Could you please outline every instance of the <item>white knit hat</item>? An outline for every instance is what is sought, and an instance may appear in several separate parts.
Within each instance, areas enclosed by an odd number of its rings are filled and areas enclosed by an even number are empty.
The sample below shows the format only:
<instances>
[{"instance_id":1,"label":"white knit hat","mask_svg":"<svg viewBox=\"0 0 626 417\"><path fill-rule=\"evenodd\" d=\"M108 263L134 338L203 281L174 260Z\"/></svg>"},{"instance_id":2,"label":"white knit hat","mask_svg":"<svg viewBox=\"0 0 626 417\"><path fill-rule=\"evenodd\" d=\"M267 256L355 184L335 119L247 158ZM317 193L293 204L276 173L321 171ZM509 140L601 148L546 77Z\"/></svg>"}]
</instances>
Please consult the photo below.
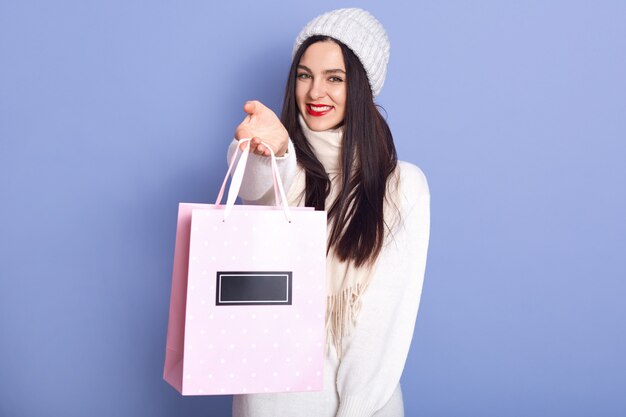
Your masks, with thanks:
<instances>
[{"instance_id":1,"label":"white knit hat","mask_svg":"<svg viewBox=\"0 0 626 417\"><path fill-rule=\"evenodd\" d=\"M378 20L367 11L357 8L345 8L328 12L317 17L308 23L297 36L292 54L292 59L302 43L308 38L315 35L328 36L340 41L352 50L359 59L367 73L373 96L377 96L381 90L385 79L390 51L390 44L385 30Z\"/></svg>"}]
</instances>

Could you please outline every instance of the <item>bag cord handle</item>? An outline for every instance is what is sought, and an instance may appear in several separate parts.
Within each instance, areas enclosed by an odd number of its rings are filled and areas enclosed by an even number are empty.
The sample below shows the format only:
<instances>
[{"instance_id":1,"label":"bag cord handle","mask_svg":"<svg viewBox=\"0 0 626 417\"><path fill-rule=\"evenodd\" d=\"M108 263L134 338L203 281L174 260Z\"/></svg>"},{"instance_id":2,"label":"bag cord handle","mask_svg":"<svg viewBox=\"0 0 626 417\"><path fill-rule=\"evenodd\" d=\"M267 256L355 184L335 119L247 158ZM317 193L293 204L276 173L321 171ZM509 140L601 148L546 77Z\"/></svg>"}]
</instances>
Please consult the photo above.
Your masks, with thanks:
<instances>
[{"instance_id":1,"label":"bag cord handle","mask_svg":"<svg viewBox=\"0 0 626 417\"><path fill-rule=\"evenodd\" d=\"M230 186L228 191L226 204L223 221L226 221L235 202L241 186L249 153L251 138L239 139L239 143L247 143L235 168ZM260 142L269 149L270 153L273 184L276 206L282 206L286 218L289 223L291 222L291 216L281 177L278 168L274 152L270 146L263 142ZM239 145L233 154L229 163L228 169L224 179L215 203L216 207L220 205L225 191L229 176L235 165L237 158Z\"/></svg>"}]
</instances>

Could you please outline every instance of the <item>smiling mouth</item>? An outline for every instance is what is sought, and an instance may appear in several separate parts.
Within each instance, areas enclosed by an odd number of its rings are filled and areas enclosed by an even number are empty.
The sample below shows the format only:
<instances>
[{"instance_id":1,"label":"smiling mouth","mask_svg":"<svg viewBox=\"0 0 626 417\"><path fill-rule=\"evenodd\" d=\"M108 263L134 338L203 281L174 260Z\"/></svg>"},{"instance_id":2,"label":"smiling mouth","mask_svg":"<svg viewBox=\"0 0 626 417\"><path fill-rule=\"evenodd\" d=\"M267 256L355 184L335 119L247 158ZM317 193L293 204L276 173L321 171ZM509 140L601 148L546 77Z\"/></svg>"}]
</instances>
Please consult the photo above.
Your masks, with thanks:
<instances>
[{"instance_id":1,"label":"smiling mouth","mask_svg":"<svg viewBox=\"0 0 626 417\"><path fill-rule=\"evenodd\" d=\"M318 117L326 114L335 108L333 106L323 105L306 104L307 111L310 115Z\"/></svg>"}]
</instances>

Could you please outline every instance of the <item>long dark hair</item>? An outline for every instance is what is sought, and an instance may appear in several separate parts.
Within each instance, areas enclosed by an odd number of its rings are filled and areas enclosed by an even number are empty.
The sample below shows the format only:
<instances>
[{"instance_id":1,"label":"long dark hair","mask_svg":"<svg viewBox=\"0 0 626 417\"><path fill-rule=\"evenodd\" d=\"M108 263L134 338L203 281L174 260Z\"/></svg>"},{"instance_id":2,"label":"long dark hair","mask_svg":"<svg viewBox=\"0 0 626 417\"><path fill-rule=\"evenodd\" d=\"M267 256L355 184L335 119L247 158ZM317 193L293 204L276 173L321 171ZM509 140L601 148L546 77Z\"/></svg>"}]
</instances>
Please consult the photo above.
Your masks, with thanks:
<instances>
[{"instance_id":1,"label":"long dark hair","mask_svg":"<svg viewBox=\"0 0 626 417\"><path fill-rule=\"evenodd\" d=\"M322 164L316 157L302 131L298 118L299 113L295 93L297 70L301 57L309 46L319 41L333 41L341 47L346 68L347 97L345 118L343 124L343 141L341 149L341 162L342 172L340 192L328 211L328 220L332 227L328 241L328 251L332 247L340 260L353 262L357 266L373 263L380 252L384 241L385 225L383 208L388 180L397 165L397 155L390 128L374 103L371 89L365 69L356 55L345 45L339 41L325 36L312 36L302 43L295 55L289 72L281 118L295 146L297 160L305 170L306 197L304 205L321 210L325 210L325 201L330 191L330 180Z\"/></svg>"}]
</instances>

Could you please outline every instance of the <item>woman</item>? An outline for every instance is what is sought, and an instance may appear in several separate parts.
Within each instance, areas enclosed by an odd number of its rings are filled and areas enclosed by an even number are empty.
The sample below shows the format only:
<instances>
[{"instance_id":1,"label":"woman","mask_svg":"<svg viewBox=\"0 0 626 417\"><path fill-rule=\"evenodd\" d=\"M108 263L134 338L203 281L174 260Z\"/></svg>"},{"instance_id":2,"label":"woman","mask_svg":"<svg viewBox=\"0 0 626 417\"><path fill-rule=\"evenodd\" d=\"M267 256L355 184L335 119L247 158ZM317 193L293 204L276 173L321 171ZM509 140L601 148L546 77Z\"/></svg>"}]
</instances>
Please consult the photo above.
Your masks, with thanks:
<instances>
[{"instance_id":1,"label":"woman","mask_svg":"<svg viewBox=\"0 0 626 417\"><path fill-rule=\"evenodd\" d=\"M399 382L410 345L421 292L429 235L429 191L425 176L417 166L398 161L390 129L372 101L383 86L389 54L389 43L384 29L372 15L362 9L340 9L321 15L308 23L297 38L280 121L271 110L257 101L245 103L244 110L249 114L236 129L236 139L251 138L251 154L240 195L247 204L273 204L273 195L269 164L270 146L277 157L290 205L311 206L328 212L327 293L327 352L325 361L324 390L320 392L240 395L233 398L233 417L313 416L317 417L362 416L403 416L403 402ZM228 153L236 152L237 142L233 141Z\"/></svg>"}]
</instances>

